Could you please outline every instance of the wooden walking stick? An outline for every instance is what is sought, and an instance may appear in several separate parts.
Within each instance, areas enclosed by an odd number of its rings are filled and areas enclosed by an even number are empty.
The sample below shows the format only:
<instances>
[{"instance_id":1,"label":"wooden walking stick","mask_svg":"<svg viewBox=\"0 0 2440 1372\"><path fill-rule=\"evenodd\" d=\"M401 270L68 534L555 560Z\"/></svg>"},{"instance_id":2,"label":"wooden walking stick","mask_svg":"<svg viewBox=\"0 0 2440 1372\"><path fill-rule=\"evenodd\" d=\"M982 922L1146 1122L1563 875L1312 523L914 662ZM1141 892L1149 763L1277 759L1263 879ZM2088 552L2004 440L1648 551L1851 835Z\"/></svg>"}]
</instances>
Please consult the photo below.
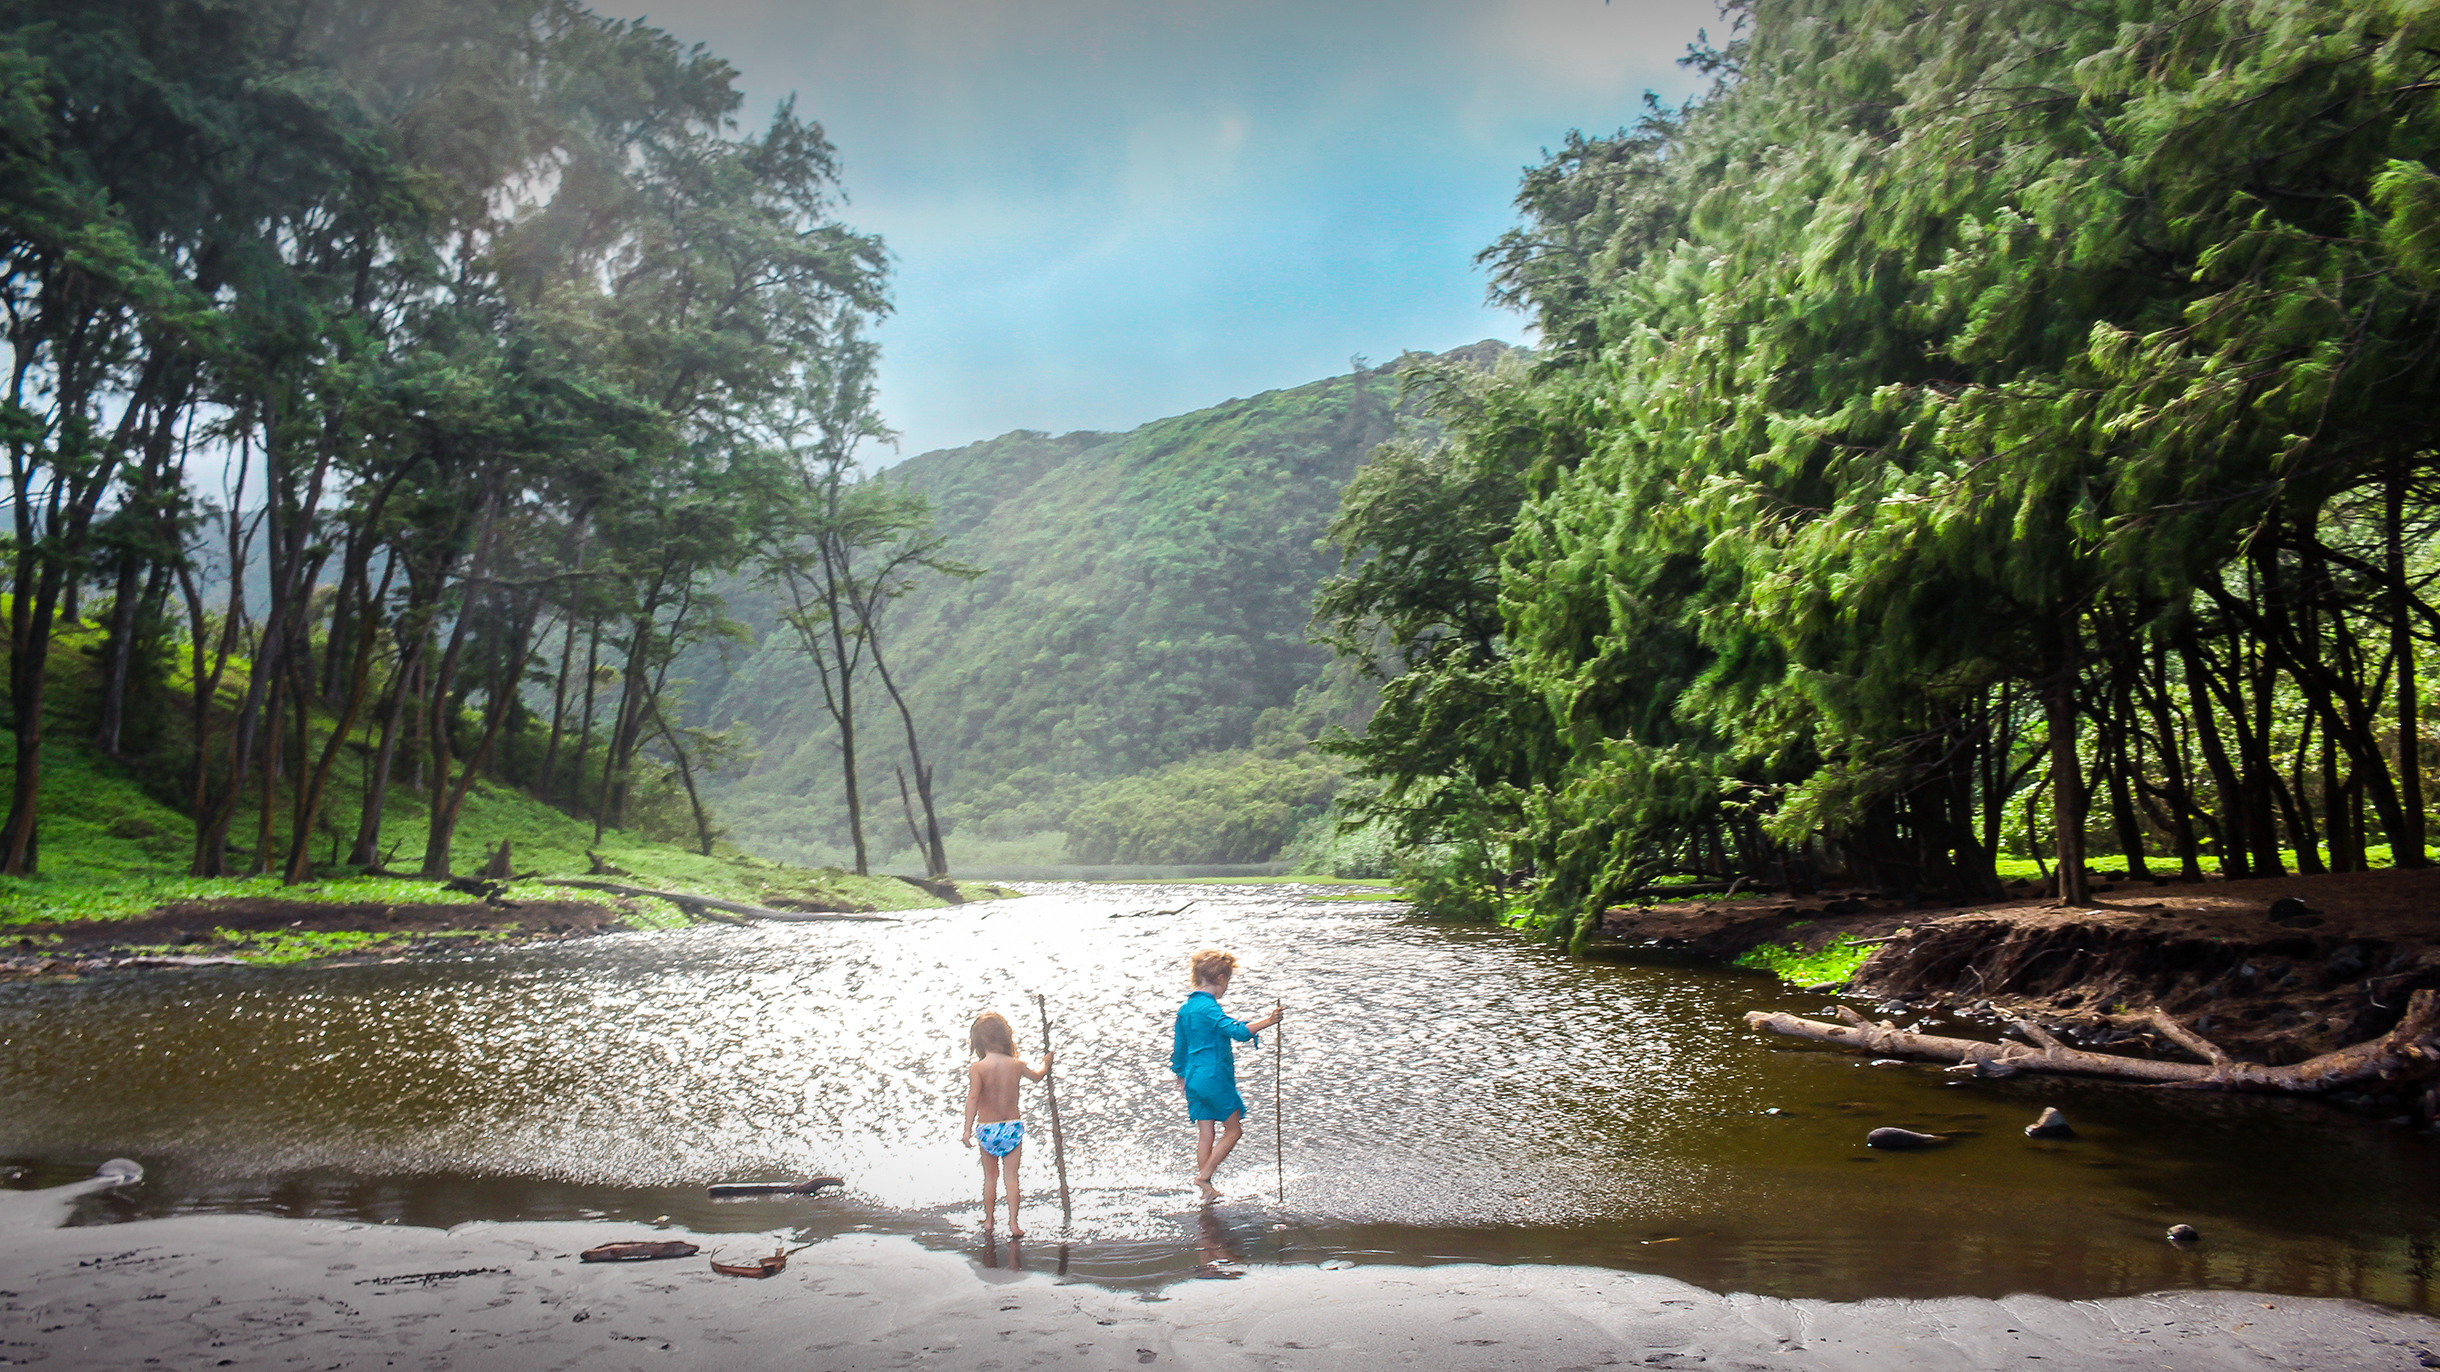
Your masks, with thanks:
<instances>
[{"instance_id":1,"label":"wooden walking stick","mask_svg":"<svg viewBox=\"0 0 2440 1372\"><path fill-rule=\"evenodd\" d=\"M1275 1145L1275 1183L1280 1204L1284 1207L1284 1120L1282 1114L1283 1093L1281 1080L1284 1070L1284 1026L1276 1022L1273 1027L1275 1039L1274 1102ZM1283 1004L1275 1001L1275 1014L1285 1009Z\"/></svg>"},{"instance_id":2,"label":"wooden walking stick","mask_svg":"<svg viewBox=\"0 0 2440 1372\"><path fill-rule=\"evenodd\" d=\"M1059 1183L1062 1208L1063 1232L1073 1227L1070 1190L1065 1166L1063 1132L1053 1075L1046 1073L1044 1082L1051 1123L1054 1157ZM1044 1047L1047 1055L1051 1049L1050 1029L1045 998L1037 991L1034 995L1041 1018Z\"/></svg>"}]
</instances>

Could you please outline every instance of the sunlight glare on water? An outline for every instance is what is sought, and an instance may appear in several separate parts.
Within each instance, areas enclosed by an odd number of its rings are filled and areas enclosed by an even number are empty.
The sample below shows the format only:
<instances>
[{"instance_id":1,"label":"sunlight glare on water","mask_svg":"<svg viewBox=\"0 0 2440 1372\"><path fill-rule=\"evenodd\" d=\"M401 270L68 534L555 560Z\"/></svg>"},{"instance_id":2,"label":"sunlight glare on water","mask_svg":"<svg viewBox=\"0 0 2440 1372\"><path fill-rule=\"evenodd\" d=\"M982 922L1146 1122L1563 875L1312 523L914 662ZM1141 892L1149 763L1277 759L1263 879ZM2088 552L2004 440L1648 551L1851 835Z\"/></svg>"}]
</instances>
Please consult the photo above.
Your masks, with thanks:
<instances>
[{"instance_id":1,"label":"sunlight glare on water","mask_svg":"<svg viewBox=\"0 0 2440 1372\"><path fill-rule=\"evenodd\" d=\"M2353 1296L2428 1308L2439 1202L2430 1140L2309 1104L2037 1079L1970 1083L1759 1037L1738 1021L1747 1008L1825 1009L1755 973L1571 959L1507 932L1421 920L1388 903L1324 899L1314 887L1061 885L1012 901L909 913L901 922L706 926L383 965L163 974L0 986L0 1153L50 1182L122 1153L151 1169L136 1193L92 1201L86 1222L211 1208L449 1223L478 1218L612 1217L735 1231L786 1225L810 1237L863 1225L962 1245L980 1220L977 1156L957 1143L968 1025L985 1008L1008 1014L1028 1055L1040 1052L1039 990L1053 1018L1080 1272L1115 1281L1180 1275L1225 1258L1309 1260L1319 1249L1403 1260L1580 1261L1667 1271L1718 1287L1792 1295L2111 1294L2197 1284ZM1205 1210L1188 1193L1193 1133L1167 1072L1170 1025L1193 950L1210 944L1243 960L1227 1008L1249 1020L1286 1001L1286 1039L1238 1049L1248 1133L1221 1180L1231 1199ZM1024 1177L1036 1236L1056 1227L1056 1188L1043 1090L1027 1087ZM709 1202L708 1181L843 1175L849 1194L821 1201ZM1952 1146L1920 1155L1873 1154L1859 1141L1880 1123L1951 1134ZM2018 1129L2047 1103L2068 1109L2080 1139L2034 1145ZM2174 1250L2158 1237L2173 1217L2206 1229L2204 1250ZM1275 1198L1274 1143L1284 1144L1285 1206Z\"/></svg>"}]
</instances>

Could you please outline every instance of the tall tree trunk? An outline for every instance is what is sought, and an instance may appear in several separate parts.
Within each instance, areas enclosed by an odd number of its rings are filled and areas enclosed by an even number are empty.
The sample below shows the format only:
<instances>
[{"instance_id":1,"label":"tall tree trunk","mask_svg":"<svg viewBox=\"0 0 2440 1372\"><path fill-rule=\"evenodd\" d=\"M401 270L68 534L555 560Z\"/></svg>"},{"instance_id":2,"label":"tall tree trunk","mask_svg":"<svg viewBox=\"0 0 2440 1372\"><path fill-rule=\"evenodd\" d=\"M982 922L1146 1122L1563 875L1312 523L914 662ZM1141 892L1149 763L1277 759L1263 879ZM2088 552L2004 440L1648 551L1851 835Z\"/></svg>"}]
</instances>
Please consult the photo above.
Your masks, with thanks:
<instances>
[{"instance_id":1,"label":"tall tree trunk","mask_svg":"<svg viewBox=\"0 0 2440 1372\"><path fill-rule=\"evenodd\" d=\"M461 584L465 599L453 624L447 646L437 658L428 684L429 696L425 709L429 774L426 780L430 792L426 844L420 875L434 879L449 877L449 856L455 821L454 807L450 802L454 713L452 698L465 644L483 594L483 582L493 563L491 554L498 497L496 489L486 489L474 545L474 553Z\"/></svg>"},{"instance_id":2,"label":"tall tree trunk","mask_svg":"<svg viewBox=\"0 0 2440 1372\"><path fill-rule=\"evenodd\" d=\"M551 803L554 794L559 753L563 736L569 685L575 662L573 651L576 629L573 613L565 619L560 666L554 685L551 710L551 722L536 788L538 798L545 804Z\"/></svg>"},{"instance_id":3,"label":"tall tree trunk","mask_svg":"<svg viewBox=\"0 0 2440 1372\"><path fill-rule=\"evenodd\" d=\"M2076 747L2076 673L2072 658L2064 651L2053 658L2058 665L2047 681L2042 682L2050 759L2055 850L2058 864L2058 896L2062 905L2085 906L2092 903L2085 858L2083 829L2085 813L2081 770Z\"/></svg>"},{"instance_id":4,"label":"tall tree trunk","mask_svg":"<svg viewBox=\"0 0 2440 1372\"><path fill-rule=\"evenodd\" d=\"M282 673L272 679L264 705L264 723L260 736L261 757L256 830L253 852L246 871L247 876L267 875L272 867L278 778L287 680Z\"/></svg>"},{"instance_id":5,"label":"tall tree trunk","mask_svg":"<svg viewBox=\"0 0 2440 1372\"><path fill-rule=\"evenodd\" d=\"M39 521L34 513L30 456L20 444L11 443L11 486L18 539L10 629L10 694L15 734L15 757L10 810L0 826L0 874L31 875L37 871L43 714L52 634L62 592L71 592L88 548L92 516L102 497L112 487L117 455L126 451L172 353L172 344L156 344L129 396L114 434L90 456L91 466L81 471L58 470ZM62 386L61 412L82 413L84 395Z\"/></svg>"},{"instance_id":6,"label":"tall tree trunk","mask_svg":"<svg viewBox=\"0 0 2440 1372\"><path fill-rule=\"evenodd\" d=\"M2146 858L2146 836L2134 802L2133 787L2141 769L2141 733L2135 726L2132 698L2132 665L2123 657L2113 660L2110 718L2099 732L2098 744L2110 802L2113 826L2123 855L2125 869L2131 878L2147 879L2150 874Z\"/></svg>"},{"instance_id":7,"label":"tall tree trunk","mask_svg":"<svg viewBox=\"0 0 2440 1372\"><path fill-rule=\"evenodd\" d=\"M601 619L596 616L589 625L582 711L570 768L571 774L568 791L572 804L581 805L585 779L585 765L589 751L596 717Z\"/></svg>"},{"instance_id":8,"label":"tall tree trunk","mask_svg":"<svg viewBox=\"0 0 2440 1372\"><path fill-rule=\"evenodd\" d=\"M2187 741L2180 733L2169 696L2167 650L2156 646L2143 653L2136 675L2139 696L2152 722L2158 739L2170 833L2183 881L2198 881L2202 877L2198 836L2194 821L2197 813Z\"/></svg>"},{"instance_id":9,"label":"tall tree trunk","mask_svg":"<svg viewBox=\"0 0 2440 1372\"><path fill-rule=\"evenodd\" d=\"M400 655L385 696L381 736L368 769L357 834L347 859L349 865L365 868L387 865L380 848L387 798L398 757L412 754L414 722L420 717L420 682L430 655L431 623L444 575L439 571L420 586L411 563L405 569L409 580L408 603L395 622L394 637ZM400 562L393 549L392 566Z\"/></svg>"},{"instance_id":10,"label":"tall tree trunk","mask_svg":"<svg viewBox=\"0 0 2440 1372\"><path fill-rule=\"evenodd\" d=\"M692 775L692 764L676 732L664 718L656 691L651 700L650 708L656 727L670 747L677 766L682 786L687 796L697 832L700 853L708 858L713 853L714 835L707 811L702 802Z\"/></svg>"},{"instance_id":11,"label":"tall tree trunk","mask_svg":"<svg viewBox=\"0 0 2440 1372\"><path fill-rule=\"evenodd\" d=\"M938 880L948 876L949 870L932 791L932 768L924 759L910 707L886 665L886 660L881 648L877 615L869 615L866 623L865 644L877 673L901 719L911 764L915 773L915 786L923 814L924 830L918 837L918 848L926 858L929 878ZM901 774L902 803L904 799L905 778Z\"/></svg>"},{"instance_id":12,"label":"tall tree trunk","mask_svg":"<svg viewBox=\"0 0 2440 1372\"><path fill-rule=\"evenodd\" d=\"M2211 689L2212 673L2199 646L2189 634L2179 646L2190 708L2207 769L2212 775L2216 803L2221 875L2231 878L2245 878L2250 872L2251 841L2246 829L2246 804L2239 778L2224 743L2215 717Z\"/></svg>"},{"instance_id":13,"label":"tall tree trunk","mask_svg":"<svg viewBox=\"0 0 2440 1372\"><path fill-rule=\"evenodd\" d=\"M131 549L120 560L103 650L101 692L94 741L97 750L113 758L120 756L126 698L132 673L140 569Z\"/></svg>"},{"instance_id":14,"label":"tall tree trunk","mask_svg":"<svg viewBox=\"0 0 2440 1372\"><path fill-rule=\"evenodd\" d=\"M2384 551L2390 582L2389 641L2398 676L2395 698L2395 753L2399 795L2399 825L2389 833L2393 866L2416 868L2426 866L2427 818L2424 811L2417 669L2414 638L2411 629L2413 599L2404 542L2404 506L2409 474L2408 459L2402 456L2393 463L2386 485L2384 516Z\"/></svg>"},{"instance_id":15,"label":"tall tree trunk","mask_svg":"<svg viewBox=\"0 0 2440 1372\"><path fill-rule=\"evenodd\" d=\"M511 623L505 650L495 661L495 670L486 685L488 698L484 728L474 748L469 753L455 782L442 794L438 785L424 863L424 876L447 876L455 828L467 795L489 758L496 741L516 701L516 685L521 679L533 623L539 612L539 596L530 596L526 608L510 610ZM446 781L446 765L441 763L437 775Z\"/></svg>"},{"instance_id":16,"label":"tall tree trunk","mask_svg":"<svg viewBox=\"0 0 2440 1372\"><path fill-rule=\"evenodd\" d=\"M2290 779L2282 796L2294 796L2294 803L2282 805L2298 872L2305 875L2321 874L2328 870L2321 857L2319 835L2314 827L2309 792L2306 784L2311 755L2312 715L2308 712L2300 726ZM2335 805L2335 773L2325 773L2321 787L2325 809ZM2322 736L2324 761L2334 767L2334 751L2326 731ZM2339 846L2334 840L2332 847L2335 858Z\"/></svg>"},{"instance_id":17,"label":"tall tree trunk","mask_svg":"<svg viewBox=\"0 0 2440 1372\"><path fill-rule=\"evenodd\" d=\"M369 687L377 637L371 630L377 606L386 598L396 563L390 562L379 588L362 600L362 612L358 617L365 628L358 634L351 660L343 709L321 756L308 777L301 772L291 845L282 879L290 885L303 881L310 875L310 837L322 809L327 787L340 755L354 729ZM370 567L356 567L352 577L360 586Z\"/></svg>"}]
</instances>

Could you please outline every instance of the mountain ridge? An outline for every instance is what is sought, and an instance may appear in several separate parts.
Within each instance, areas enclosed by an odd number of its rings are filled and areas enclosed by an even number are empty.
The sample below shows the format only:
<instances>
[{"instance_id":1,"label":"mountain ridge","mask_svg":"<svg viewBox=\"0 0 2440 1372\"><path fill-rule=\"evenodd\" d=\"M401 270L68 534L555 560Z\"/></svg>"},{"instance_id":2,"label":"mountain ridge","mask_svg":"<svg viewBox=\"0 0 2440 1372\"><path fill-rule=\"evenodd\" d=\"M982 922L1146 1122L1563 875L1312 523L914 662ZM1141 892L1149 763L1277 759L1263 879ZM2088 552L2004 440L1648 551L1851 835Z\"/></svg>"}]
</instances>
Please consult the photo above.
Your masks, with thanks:
<instances>
[{"instance_id":1,"label":"mountain ridge","mask_svg":"<svg viewBox=\"0 0 2440 1372\"><path fill-rule=\"evenodd\" d=\"M925 736L953 852L1057 831L1097 784L1253 744L1258 720L1319 688L1329 654L1305 641L1312 591L1338 560L1321 542L1344 486L1372 450L1414 422L1402 407L1397 371L1415 358L1233 400L1117 433L1021 431L907 458L884 473L928 496L949 556L987 570L972 582L929 581L890 609L883 643ZM838 857L845 839L835 739L801 654L770 608L741 595L735 606L758 640L732 664L692 663L698 721L743 721L760 745L753 761L712 779L707 790L734 842L754 851L801 860ZM876 712L861 728L860 761L875 852L906 846L893 769L905 760L896 721ZM1440 356L1489 366L1511 349L1489 339ZM876 684L868 689L875 711L888 710Z\"/></svg>"}]
</instances>

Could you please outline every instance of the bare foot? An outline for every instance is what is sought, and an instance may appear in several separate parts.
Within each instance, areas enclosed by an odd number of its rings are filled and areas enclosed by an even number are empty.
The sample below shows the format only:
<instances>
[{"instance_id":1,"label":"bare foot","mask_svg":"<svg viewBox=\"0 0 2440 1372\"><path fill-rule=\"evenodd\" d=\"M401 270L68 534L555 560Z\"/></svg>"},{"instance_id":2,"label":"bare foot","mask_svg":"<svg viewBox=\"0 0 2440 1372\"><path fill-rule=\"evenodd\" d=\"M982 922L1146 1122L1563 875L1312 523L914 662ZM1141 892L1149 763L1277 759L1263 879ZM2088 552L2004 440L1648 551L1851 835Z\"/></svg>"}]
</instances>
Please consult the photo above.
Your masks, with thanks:
<instances>
[{"instance_id":1,"label":"bare foot","mask_svg":"<svg viewBox=\"0 0 2440 1372\"><path fill-rule=\"evenodd\" d=\"M1194 1179L1194 1183L1207 1199L1219 1197L1220 1192L1208 1177L1198 1177Z\"/></svg>"},{"instance_id":2,"label":"bare foot","mask_svg":"<svg viewBox=\"0 0 2440 1372\"><path fill-rule=\"evenodd\" d=\"M1012 1240L1020 1240L1026 1236L1025 1231L1012 1224L1010 1231L1010 1236Z\"/></svg>"}]
</instances>

